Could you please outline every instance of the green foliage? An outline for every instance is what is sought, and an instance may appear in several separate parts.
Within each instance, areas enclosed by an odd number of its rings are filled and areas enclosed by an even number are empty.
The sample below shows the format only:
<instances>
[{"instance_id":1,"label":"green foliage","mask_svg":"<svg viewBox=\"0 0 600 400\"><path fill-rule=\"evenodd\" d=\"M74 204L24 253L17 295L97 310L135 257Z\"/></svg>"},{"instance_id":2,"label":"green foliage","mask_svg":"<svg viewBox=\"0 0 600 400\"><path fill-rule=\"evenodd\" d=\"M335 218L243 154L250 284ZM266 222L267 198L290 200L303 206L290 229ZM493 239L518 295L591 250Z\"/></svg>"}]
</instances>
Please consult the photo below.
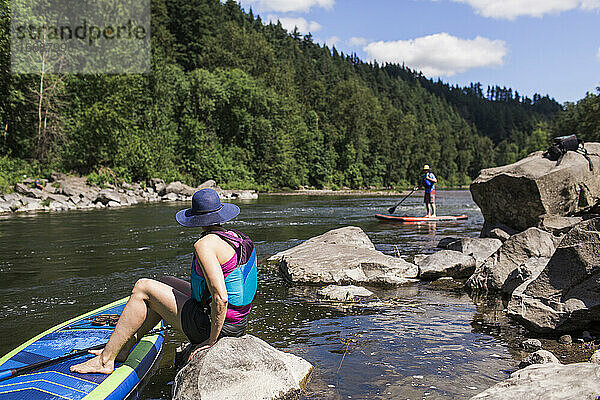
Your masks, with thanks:
<instances>
[{"instance_id":1,"label":"green foliage","mask_svg":"<svg viewBox=\"0 0 600 400\"><path fill-rule=\"evenodd\" d=\"M87 184L91 185L95 185L99 186L103 188L107 186L107 184L118 185L122 184L124 180L109 168L102 167L97 171L93 171L89 173L86 180Z\"/></svg>"},{"instance_id":2,"label":"green foliage","mask_svg":"<svg viewBox=\"0 0 600 400\"><path fill-rule=\"evenodd\" d=\"M563 136L575 134L584 141L593 142L600 142L600 87L597 87L597 94L589 93L581 100L575 104L568 103L564 112L560 113L552 125L551 132L551 137Z\"/></svg>"},{"instance_id":3,"label":"green foliage","mask_svg":"<svg viewBox=\"0 0 600 400\"><path fill-rule=\"evenodd\" d=\"M193 186L213 178L223 187L265 190L306 187L352 188L381 187L411 188L419 178L423 164L431 164L443 185L467 185L483 168L514 161L529 152L545 147L549 136L548 120L561 106L548 97L525 98L510 89L493 87L486 96L478 83L463 89L427 79L403 66L370 64L314 43L310 35L288 34L279 23L266 25L231 0L223 4L218 0L154 0L152 10L152 72L147 75L75 75L51 77L61 81L60 93L48 100L48 109L57 110L61 136L45 136L44 165L88 175L88 182L100 185L117 184L123 181L145 181L155 176L168 181L181 180ZM40 81L36 75L10 75L9 70L7 0L0 0L0 119L0 151L13 157L2 159L3 164L15 159L41 159L35 105L30 99ZM598 97L591 95L581 104L569 106L563 116L565 126L594 110ZM19 172L30 166L19 164L0 169L0 185L10 186ZM598 122L587 119L580 129L597 134ZM60 108L49 103L62 101Z\"/></svg>"},{"instance_id":4,"label":"green foliage","mask_svg":"<svg viewBox=\"0 0 600 400\"><path fill-rule=\"evenodd\" d=\"M0 156L0 193L7 193L12 191L15 184L24 180L25 178L30 177L37 178L49 175L48 170L37 163L31 163L25 160L13 158L6 156Z\"/></svg>"}]
</instances>

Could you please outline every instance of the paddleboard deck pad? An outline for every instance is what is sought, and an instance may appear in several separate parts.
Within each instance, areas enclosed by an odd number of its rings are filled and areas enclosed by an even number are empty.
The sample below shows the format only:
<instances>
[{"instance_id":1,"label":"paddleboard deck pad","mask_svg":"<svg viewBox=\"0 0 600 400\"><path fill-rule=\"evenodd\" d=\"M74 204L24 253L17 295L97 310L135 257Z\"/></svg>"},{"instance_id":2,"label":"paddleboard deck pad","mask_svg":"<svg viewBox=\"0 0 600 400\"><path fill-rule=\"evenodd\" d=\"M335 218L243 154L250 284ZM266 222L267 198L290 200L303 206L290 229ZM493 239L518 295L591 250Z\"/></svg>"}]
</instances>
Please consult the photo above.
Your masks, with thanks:
<instances>
[{"instance_id":1,"label":"paddleboard deck pad","mask_svg":"<svg viewBox=\"0 0 600 400\"><path fill-rule=\"evenodd\" d=\"M417 217L397 216L381 214L376 214L375 217L381 220L393 221L404 222L425 222L448 221L464 220L468 219L468 215L448 216L424 217Z\"/></svg>"},{"instance_id":2,"label":"paddleboard deck pad","mask_svg":"<svg viewBox=\"0 0 600 400\"><path fill-rule=\"evenodd\" d=\"M0 400L122 400L133 394L142 380L149 372L158 360L163 345L164 331L145 337L135 346L124 363L116 363L115 370L111 375L99 374L80 374L70 372L69 367L94 357L90 354L86 354L21 375L0 380ZM121 314L128 298L125 298L60 324L37 336L0 358L0 371L17 368L65 355L73 351L87 348L107 342L114 328L114 317ZM160 322L155 329L163 328L163 324Z\"/></svg>"}]
</instances>

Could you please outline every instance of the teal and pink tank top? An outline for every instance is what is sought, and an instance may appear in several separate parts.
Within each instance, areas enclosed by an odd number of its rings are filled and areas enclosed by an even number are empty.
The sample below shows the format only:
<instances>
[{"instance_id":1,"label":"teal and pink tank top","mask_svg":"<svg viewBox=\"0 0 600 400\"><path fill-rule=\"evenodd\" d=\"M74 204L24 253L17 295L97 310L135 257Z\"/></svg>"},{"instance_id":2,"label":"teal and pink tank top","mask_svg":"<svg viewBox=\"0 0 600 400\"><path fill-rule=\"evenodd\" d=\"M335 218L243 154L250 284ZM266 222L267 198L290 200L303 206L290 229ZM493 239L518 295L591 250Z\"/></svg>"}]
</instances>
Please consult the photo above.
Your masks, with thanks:
<instances>
[{"instance_id":1,"label":"teal and pink tank top","mask_svg":"<svg viewBox=\"0 0 600 400\"><path fill-rule=\"evenodd\" d=\"M240 323L250 312L252 301L256 293L257 285L257 259L254 244L248 236L236 230L226 231L211 231L207 233L216 234L232 246L235 252L231 259L221 265L228 294L228 307L225 321L232 324ZM206 304L210 301L210 294L207 288L200 263L194 254L191 275L192 297L198 302Z\"/></svg>"}]
</instances>

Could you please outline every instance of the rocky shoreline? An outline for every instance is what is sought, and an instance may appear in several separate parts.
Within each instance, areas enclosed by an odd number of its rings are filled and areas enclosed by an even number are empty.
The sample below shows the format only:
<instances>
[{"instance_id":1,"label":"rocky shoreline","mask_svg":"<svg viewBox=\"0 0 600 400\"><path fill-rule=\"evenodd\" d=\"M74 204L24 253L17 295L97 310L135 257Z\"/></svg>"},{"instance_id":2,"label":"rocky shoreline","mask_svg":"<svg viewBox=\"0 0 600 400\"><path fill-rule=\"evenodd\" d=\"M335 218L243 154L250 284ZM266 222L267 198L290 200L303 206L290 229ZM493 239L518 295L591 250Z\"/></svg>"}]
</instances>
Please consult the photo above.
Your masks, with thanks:
<instances>
[{"instance_id":1,"label":"rocky shoreline","mask_svg":"<svg viewBox=\"0 0 600 400\"><path fill-rule=\"evenodd\" d=\"M123 183L119 185L107 184L102 187L89 184L85 177L71 176L59 173L52 173L49 180L40 180L36 183L32 178L16 184L14 193L0 194L0 214L31 212L82 210L123 207L142 203L184 201L190 201L193 194L198 190L204 188L214 188L223 200L248 200L258 198L258 192L249 190L223 190L211 179L194 188L177 181L166 184L162 179L154 178L146 183Z\"/></svg>"},{"instance_id":2,"label":"rocky shoreline","mask_svg":"<svg viewBox=\"0 0 600 400\"><path fill-rule=\"evenodd\" d=\"M588 143L586 147L589 153L591 164L580 154L568 152L559 163L546 159L539 151L514 164L483 171L473 183L471 191L485 218L480 238L443 238L438 245L439 251L433 254L416 255L409 262L377 252L368 238L359 227L343 227L310 239L298 246L272 256L269 260L276 263L283 278L294 284L323 286L318 293L331 300L352 302L358 296L371 296L364 286L394 286L419 279L433 284L451 282L453 287L469 292L473 298L499 303L498 312L525 328L525 340L521 342L522 358L518 370L508 379L477 395L472 399L501 399L518 397L524 399L596 399L600 397L600 386L597 382L600 366L600 283L598 276L600 257L600 144Z\"/></svg>"}]
</instances>

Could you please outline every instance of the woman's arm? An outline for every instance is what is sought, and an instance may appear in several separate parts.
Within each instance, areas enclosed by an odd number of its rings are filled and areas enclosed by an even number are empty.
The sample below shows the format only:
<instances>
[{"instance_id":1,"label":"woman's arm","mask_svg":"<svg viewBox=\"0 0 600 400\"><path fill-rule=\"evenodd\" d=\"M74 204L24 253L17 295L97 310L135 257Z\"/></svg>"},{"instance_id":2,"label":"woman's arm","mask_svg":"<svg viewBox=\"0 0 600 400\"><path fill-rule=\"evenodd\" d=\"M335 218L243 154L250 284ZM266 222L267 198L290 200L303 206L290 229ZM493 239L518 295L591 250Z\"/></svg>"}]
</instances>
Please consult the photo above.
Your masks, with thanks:
<instances>
[{"instance_id":1,"label":"woman's arm","mask_svg":"<svg viewBox=\"0 0 600 400\"><path fill-rule=\"evenodd\" d=\"M217 244L210 236L200 240L194 245L195 251L203 271L205 280L212 297L211 308L211 327L210 336L206 345L211 346L216 342L224 323L226 315L228 302L228 297L223 274L216 252Z\"/></svg>"}]
</instances>

